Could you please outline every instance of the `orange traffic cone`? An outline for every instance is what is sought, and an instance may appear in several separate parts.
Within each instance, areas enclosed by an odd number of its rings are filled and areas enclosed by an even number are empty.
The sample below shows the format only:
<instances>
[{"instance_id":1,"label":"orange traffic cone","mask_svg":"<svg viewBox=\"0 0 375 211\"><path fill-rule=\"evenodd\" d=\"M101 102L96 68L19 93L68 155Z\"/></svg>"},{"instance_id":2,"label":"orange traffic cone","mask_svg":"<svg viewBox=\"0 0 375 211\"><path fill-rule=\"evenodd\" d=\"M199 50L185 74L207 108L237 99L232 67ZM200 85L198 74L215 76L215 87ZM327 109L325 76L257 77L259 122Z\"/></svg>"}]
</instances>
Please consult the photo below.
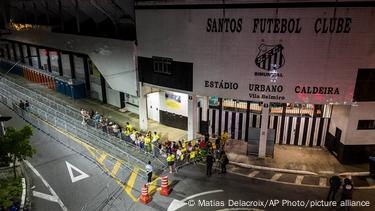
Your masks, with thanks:
<instances>
[{"instance_id":1,"label":"orange traffic cone","mask_svg":"<svg viewBox=\"0 0 375 211\"><path fill-rule=\"evenodd\" d=\"M145 184L142 188L141 195L139 201L144 204L146 204L150 202L151 200L151 199L148 193L148 186L146 185Z\"/></svg>"},{"instance_id":2,"label":"orange traffic cone","mask_svg":"<svg viewBox=\"0 0 375 211\"><path fill-rule=\"evenodd\" d=\"M168 176L163 176L161 182L161 188L160 195L164 196L168 196L171 190L169 189L168 184Z\"/></svg>"}]
</instances>

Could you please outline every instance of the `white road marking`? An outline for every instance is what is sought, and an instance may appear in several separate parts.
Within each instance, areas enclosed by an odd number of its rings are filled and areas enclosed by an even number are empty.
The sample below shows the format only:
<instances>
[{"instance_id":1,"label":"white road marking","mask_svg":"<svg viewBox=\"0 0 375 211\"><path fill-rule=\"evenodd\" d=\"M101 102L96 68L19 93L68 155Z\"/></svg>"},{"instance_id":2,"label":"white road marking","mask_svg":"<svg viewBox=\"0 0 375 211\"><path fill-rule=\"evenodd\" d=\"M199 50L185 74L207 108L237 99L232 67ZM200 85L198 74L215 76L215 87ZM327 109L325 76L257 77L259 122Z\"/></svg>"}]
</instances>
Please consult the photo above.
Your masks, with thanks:
<instances>
[{"instance_id":1,"label":"white road marking","mask_svg":"<svg viewBox=\"0 0 375 211\"><path fill-rule=\"evenodd\" d=\"M44 199L49 201L56 202L57 202L57 198L55 196L46 194L44 193L39 192L35 191L33 191L33 196Z\"/></svg>"},{"instance_id":2,"label":"white road marking","mask_svg":"<svg viewBox=\"0 0 375 211\"><path fill-rule=\"evenodd\" d=\"M256 176L259 172L260 171L255 171L251 172L248 176L248 177L252 177Z\"/></svg>"},{"instance_id":3,"label":"white road marking","mask_svg":"<svg viewBox=\"0 0 375 211\"><path fill-rule=\"evenodd\" d=\"M277 173L274 175L273 176L271 179L273 181L275 181L279 179L282 175L281 173Z\"/></svg>"},{"instance_id":4,"label":"white road marking","mask_svg":"<svg viewBox=\"0 0 375 211\"><path fill-rule=\"evenodd\" d=\"M89 177L89 175L85 173L81 170L69 163L70 162L65 161L66 163L67 168L72 182L73 183L78 181ZM72 169L73 169L78 172L81 174L77 176L74 176Z\"/></svg>"},{"instance_id":5,"label":"white road marking","mask_svg":"<svg viewBox=\"0 0 375 211\"><path fill-rule=\"evenodd\" d=\"M323 177L320 177L319 184L319 186L325 187L327 183L327 178Z\"/></svg>"},{"instance_id":6,"label":"white road marking","mask_svg":"<svg viewBox=\"0 0 375 211\"><path fill-rule=\"evenodd\" d=\"M63 211L68 211L68 210L63 203L56 193L43 177L41 175L29 162L25 160L26 161L24 161L27 166L33 171L35 175L39 177L43 183L51 193L56 199L58 204L59 204Z\"/></svg>"},{"instance_id":7,"label":"white road marking","mask_svg":"<svg viewBox=\"0 0 375 211\"><path fill-rule=\"evenodd\" d=\"M187 204L188 203L178 200L174 199L169 206L168 205L167 211L174 211L180 209L182 207L186 206Z\"/></svg>"},{"instance_id":8,"label":"white road marking","mask_svg":"<svg viewBox=\"0 0 375 211\"><path fill-rule=\"evenodd\" d=\"M195 194L187 197L181 200L178 200L174 199L169 206L167 210L168 211L174 211L190 203L191 202L185 202L193 198L204 195L216 193L220 192L224 192L224 190L211 190L213 191L208 191ZM195 205L195 202L194 203Z\"/></svg>"},{"instance_id":9,"label":"white road marking","mask_svg":"<svg viewBox=\"0 0 375 211\"><path fill-rule=\"evenodd\" d=\"M366 177L367 183L368 181L369 186L375 186L375 182L374 179L373 179L369 177L367 179Z\"/></svg>"},{"instance_id":10,"label":"white road marking","mask_svg":"<svg viewBox=\"0 0 375 211\"><path fill-rule=\"evenodd\" d=\"M296 177L295 183L298 184L302 184L302 181L304 177L305 176L299 175Z\"/></svg>"},{"instance_id":11,"label":"white road marking","mask_svg":"<svg viewBox=\"0 0 375 211\"><path fill-rule=\"evenodd\" d=\"M22 178L22 190L21 203L20 208L23 210L25 202L26 194L26 183L25 178Z\"/></svg>"}]
</instances>

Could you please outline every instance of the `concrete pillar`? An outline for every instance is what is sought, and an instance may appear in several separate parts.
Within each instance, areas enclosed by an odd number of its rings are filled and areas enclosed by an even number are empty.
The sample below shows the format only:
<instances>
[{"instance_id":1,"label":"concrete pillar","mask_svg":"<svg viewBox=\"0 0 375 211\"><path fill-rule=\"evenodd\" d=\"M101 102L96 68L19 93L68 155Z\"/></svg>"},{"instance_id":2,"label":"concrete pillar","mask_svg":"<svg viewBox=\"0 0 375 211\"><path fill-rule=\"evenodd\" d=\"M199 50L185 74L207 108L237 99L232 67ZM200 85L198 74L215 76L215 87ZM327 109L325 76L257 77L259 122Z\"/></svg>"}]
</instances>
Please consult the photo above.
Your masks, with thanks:
<instances>
[{"instance_id":1,"label":"concrete pillar","mask_svg":"<svg viewBox=\"0 0 375 211\"><path fill-rule=\"evenodd\" d=\"M263 104L262 111L261 124L260 133L259 144L259 148L258 157L265 157L266 155L266 148L267 138L268 126L269 110L269 106L270 106L268 102L264 102Z\"/></svg>"},{"instance_id":2,"label":"concrete pillar","mask_svg":"<svg viewBox=\"0 0 375 211\"><path fill-rule=\"evenodd\" d=\"M190 140L194 139L196 134L197 128L197 101L196 96L193 96L189 95L188 104L188 140Z\"/></svg>"},{"instance_id":3,"label":"concrete pillar","mask_svg":"<svg viewBox=\"0 0 375 211\"><path fill-rule=\"evenodd\" d=\"M201 103L202 111L202 121L206 121L208 120L207 113L209 105L208 98L207 96L203 96L202 99Z\"/></svg>"},{"instance_id":4,"label":"concrete pillar","mask_svg":"<svg viewBox=\"0 0 375 211\"><path fill-rule=\"evenodd\" d=\"M141 82L139 84L139 94L140 92L139 101L139 126L140 130L144 130L145 132L148 128L147 113L147 97L144 91L144 88Z\"/></svg>"}]
</instances>

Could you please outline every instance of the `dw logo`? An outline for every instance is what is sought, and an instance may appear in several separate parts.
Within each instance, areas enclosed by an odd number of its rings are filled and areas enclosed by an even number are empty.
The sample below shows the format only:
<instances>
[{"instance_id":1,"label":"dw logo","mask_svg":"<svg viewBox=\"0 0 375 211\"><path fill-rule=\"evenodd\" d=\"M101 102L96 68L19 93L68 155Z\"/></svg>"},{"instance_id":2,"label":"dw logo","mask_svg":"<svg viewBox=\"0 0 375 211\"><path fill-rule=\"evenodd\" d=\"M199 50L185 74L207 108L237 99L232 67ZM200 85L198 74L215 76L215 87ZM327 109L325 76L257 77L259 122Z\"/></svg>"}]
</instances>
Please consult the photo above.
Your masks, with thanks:
<instances>
[{"instance_id":1,"label":"dw logo","mask_svg":"<svg viewBox=\"0 0 375 211\"><path fill-rule=\"evenodd\" d=\"M280 44L276 45L268 45L262 44L258 47L259 51L257 57L256 55L255 64L260 68L269 71L279 69L284 65L285 61L284 54L283 56L283 51L284 47Z\"/></svg>"}]
</instances>

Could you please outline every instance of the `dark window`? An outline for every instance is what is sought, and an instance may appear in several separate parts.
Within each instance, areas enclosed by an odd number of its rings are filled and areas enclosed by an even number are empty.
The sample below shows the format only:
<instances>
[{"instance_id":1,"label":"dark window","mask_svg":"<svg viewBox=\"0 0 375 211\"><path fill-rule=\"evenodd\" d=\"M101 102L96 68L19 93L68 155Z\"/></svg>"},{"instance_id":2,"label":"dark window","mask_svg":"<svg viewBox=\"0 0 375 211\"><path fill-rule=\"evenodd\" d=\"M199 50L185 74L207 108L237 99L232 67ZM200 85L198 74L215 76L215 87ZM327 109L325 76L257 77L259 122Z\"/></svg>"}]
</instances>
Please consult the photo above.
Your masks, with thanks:
<instances>
[{"instance_id":1,"label":"dark window","mask_svg":"<svg viewBox=\"0 0 375 211\"><path fill-rule=\"evenodd\" d=\"M172 75L172 59L170 58L156 57L152 57L153 59L153 69L155 73L158 73L168 75Z\"/></svg>"},{"instance_id":2,"label":"dark window","mask_svg":"<svg viewBox=\"0 0 375 211\"><path fill-rule=\"evenodd\" d=\"M354 98L353 96L354 101L360 102L361 101L375 101L375 69L359 69L357 75L356 83L354 93Z\"/></svg>"},{"instance_id":3,"label":"dark window","mask_svg":"<svg viewBox=\"0 0 375 211\"><path fill-rule=\"evenodd\" d=\"M151 58L142 57L138 57L138 64L139 78L141 82L148 83L164 87L189 91L192 91L193 85L192 81L193 75L193 63L178 61L170 59L159 59L155 57ZM159 65L160 63L165 64L164 67Z\"/></svg>"},{"instance_id":4,"label":"dark window","mask_svg":"<svg viewBox=\"0 0 375 211\"><path fill-rule=\"evenodd\" d=\"M357 129L360 130L371 130L375 129L375 120L359 120L358 123Z\"/></svg>"}]
</instances>

